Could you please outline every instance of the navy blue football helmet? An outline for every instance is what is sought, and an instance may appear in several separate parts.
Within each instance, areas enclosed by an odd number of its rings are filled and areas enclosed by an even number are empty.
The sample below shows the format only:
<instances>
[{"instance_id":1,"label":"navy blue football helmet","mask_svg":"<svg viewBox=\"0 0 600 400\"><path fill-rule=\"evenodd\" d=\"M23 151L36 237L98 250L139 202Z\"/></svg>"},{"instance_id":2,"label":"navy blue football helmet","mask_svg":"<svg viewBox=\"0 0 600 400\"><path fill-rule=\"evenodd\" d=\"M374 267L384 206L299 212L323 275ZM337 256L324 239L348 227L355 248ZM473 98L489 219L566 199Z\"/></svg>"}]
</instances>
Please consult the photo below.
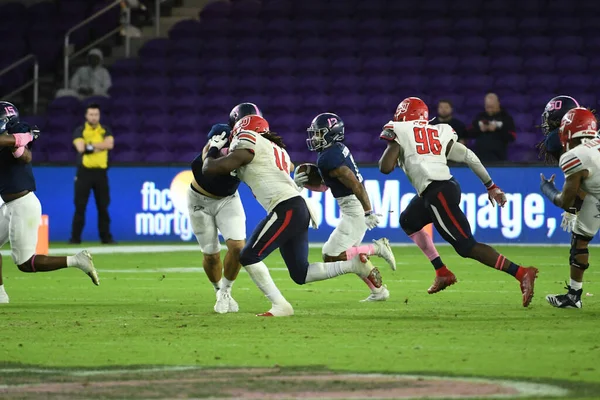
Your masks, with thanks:
<instances>
[{"instance_id":1,"label":"navy blue football helmet","mask_svg":"<svg viewBox=\"0 0 600 400\"><path fill-rule=\"evenodd\" d=\"M232 129L238 121L244 117L250 115L257 115L263 117L261 110L253 103L247 103L241 103L234 107L231 111L229 117L229 125Z\"/></svg>"},{"instance_id":2,"label":"navy blue football helmet","mask_svg":"<svg viewBox=\"0 0 600 400\"><path fill-rule=\"evenodd\" d=\"M316 116L307 130L308 134L307 145L310 151L318 151L328 147L335 142L342 142L344 139L344 122L338 115L331 113L323 113Z\"/></svg>"},{"instance_id":3,"label":"navy blue football helmet","mask_svg":"<svg viewBox=\"0 0 600 400\"><path fill-rule=\"evenodd\" d=\"M9 127L9 123L11 124L15 124L19 122L19 112L16 106L9 102L0 101L0 134L5 133Z\"/></svg>"},{"instance_id":4,"label":"navy blue football helmet","mask_svg":"<svg viewBox=\"0 0 600 400\"><path fill-rule=\"evenodd\" d=\"M548 135L552 131L559 128L562 118L569 110L580 106L578 102L572 96L561 95L553 98L547 103L541 117L541 127L544 135Z\"/></svg>"}]
</instances>

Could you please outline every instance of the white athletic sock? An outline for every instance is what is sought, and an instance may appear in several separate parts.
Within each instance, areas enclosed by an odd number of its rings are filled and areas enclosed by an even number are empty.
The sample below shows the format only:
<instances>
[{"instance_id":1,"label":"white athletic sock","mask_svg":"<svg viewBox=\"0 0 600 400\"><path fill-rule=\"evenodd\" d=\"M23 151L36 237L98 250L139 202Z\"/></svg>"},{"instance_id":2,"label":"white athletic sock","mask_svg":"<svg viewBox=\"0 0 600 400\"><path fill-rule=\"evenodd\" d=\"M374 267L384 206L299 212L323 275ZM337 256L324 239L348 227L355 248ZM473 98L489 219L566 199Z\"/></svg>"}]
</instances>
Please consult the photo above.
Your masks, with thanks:
<instances>
[{"instance_id":1,"label":"white athletic sock","mask_svg":"<svg viewBox=\"0 0 600 400\"><path fill-rule=\"evenodd\" d=\"M6 294L3 283L1 286L0 284L0 294Z\"/></svg>"},{"instance_id":2,"label":"white athletic sock","mask_svg":"<svg viewBox=\"0 0 600 400\"><path fill-rule=\"evenodd\" d=\"M224 289L231 289L232 286L235 281L228 280L227 278L223 276L222 280L221 288Z\"/></svg>"},{"instance_id":3,"label":"white athletic sock","mask_svg":"<svg viewBox=\"0 0 600 400\"><path fill-rule=\"evenodd\" d=\"M273 305L282 305L288 303L279 290L272 279L272 278L266 265L261 261L244 267L253 281L257 286L265 295L269 299Z\"/></svg>"},{"instance_id":4,"label":"white athletic sock","mask_svg":"<svg viewBox=\"0 0 600 400\"><path fill-rule=\"evenodd\" d=\"M74 261L75 256L68 256L66 257L67 267L72 267L76 266L75 263L75 259Z\"/></svg>"},{"instance_id":5,"label":"white athletic sock","mask_svg":"<svg viewBox=\"0 0 600 400\"><path fill-rule=\"evenodd\" d=\"M214 287L216 292L217 291L222 287L222 279L217 282L211 282L211 283Z\"/></svg>"},{"instance_id":6,"label":"white athletic sock","mask_svg":"<svg viewBox=\"0 0 600 400\"><path fill-rule=\"evenodd\" d=\"M325 263L319 262L310 264L307 272L306 281L307 283L329 279L337 276L349 273L353 273L353 265L352 261L338 261L334 262L329 262Z\"/></svg>"},{"instance_id":7,"label":"white athletic sock","mask_svg":"<svg viewBox=\"0 0 600 400\"><path fill-rule=\"evenodd\" d=\"M570 279L570 285L571 289L576 290L578 290L582 289L582 282L578 282L572 279Z\"/></svg>"}]
</instances>

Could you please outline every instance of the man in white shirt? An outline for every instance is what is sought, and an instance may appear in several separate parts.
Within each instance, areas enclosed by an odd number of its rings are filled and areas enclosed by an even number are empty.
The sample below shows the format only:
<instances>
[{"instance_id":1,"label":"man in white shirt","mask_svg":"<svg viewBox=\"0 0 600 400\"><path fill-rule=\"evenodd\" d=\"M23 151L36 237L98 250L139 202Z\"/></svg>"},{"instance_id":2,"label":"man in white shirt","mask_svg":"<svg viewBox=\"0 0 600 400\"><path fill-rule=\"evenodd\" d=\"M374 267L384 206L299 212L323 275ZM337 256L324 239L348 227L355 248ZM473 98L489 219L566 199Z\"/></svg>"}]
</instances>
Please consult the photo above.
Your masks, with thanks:
<instances>
[{"instance_id":1,"label":"man in white shirt","mask_svg":"<svg viewBox=\"0 0 600 400\"><path fill-rule=\"evenodd\" d=\"M103 58L103 54L100 49L94 48L88 52L88 65L79 67L71 79L69 89L62 89L57 92L57 97L64 96L74 96L83 99L90 96L108 96L108 89L111 87L112 83L109 71L102 65Z\"/></svg>"}]
</instances>

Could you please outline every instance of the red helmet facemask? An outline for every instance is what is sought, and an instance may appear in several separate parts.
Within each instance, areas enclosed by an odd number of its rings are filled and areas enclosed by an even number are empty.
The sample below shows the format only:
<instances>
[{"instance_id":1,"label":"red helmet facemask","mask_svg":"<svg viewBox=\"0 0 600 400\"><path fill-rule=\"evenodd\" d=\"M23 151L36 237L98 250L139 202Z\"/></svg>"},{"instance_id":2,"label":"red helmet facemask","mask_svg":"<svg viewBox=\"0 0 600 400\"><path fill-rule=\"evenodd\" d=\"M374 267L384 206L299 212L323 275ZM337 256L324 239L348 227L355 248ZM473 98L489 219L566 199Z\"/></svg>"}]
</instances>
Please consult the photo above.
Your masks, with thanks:
<instances>
[{"instance_id":1,"label":"red helmet facemask","mask_svg":"<svg viewBox=\"0 0 600 400\"><path fill-rule=\"evenodd\" d=\"M393 120L397 122L401 122L418 120L422 120L427 121L429 116L428 109L427 105L420 98L414 97L408 97L401 102L398 106L395 114Z\"/></svg>"},{"instance_id":2,"label":"red helmet facemask","mask_svg":"<svg viewBox=\"0 0 600 400\"><path fill-rule=\"evenodd\" d=\"M570 110L563 116L559 130L560 139L564 150L567 151L573 148L572 141L575 139L580 139L587 138L592 139L597 136L597 119L591 111L585 108L579 107Z\"/></svg>"}]
</instances>

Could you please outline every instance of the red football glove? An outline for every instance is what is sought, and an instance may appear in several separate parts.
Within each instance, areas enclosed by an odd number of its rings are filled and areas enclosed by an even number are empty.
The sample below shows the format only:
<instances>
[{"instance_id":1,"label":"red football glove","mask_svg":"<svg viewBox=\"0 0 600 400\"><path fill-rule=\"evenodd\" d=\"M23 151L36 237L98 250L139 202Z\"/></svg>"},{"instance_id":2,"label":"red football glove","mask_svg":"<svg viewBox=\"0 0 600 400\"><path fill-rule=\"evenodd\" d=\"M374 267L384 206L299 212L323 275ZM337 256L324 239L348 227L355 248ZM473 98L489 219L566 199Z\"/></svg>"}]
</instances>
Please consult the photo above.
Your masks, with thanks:
<instances>
[{"instance_id":1,"label":"red football glove","mask_svg":"<svg viewBox=\"0 0 600 400\"><path fill-rule=\"evenodd\" d=\"M496 203L501 207L505 205L507 201L505 193L495 184L494 184L487 188L488 194L488 198L494 207Z\"/></svg>"}]
</instances>

